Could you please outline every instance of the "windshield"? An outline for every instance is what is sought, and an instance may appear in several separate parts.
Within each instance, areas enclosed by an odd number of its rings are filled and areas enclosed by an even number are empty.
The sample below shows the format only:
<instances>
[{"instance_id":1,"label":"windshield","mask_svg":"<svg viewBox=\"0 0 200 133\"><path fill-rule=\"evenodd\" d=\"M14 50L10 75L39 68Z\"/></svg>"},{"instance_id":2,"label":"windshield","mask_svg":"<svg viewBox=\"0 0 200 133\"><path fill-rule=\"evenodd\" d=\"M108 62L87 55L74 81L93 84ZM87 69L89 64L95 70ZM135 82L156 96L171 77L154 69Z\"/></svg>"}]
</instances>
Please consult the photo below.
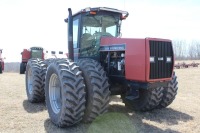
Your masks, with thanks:
<instances>
[{"instance_id":1,"label":"windshield","mask_svg":"<svg viewBox=\"0 0 200 133\"><path fill-rule=\"evenodd\" d=\"M31 50L31 58L38 58L42 59L42 56L43 50Z\"/></svg>"},{"instance_id":2,"label":"windshield","mask_svg":"<svg viewBox=\"0 0 200 133\"><path fill-rule=\"evenodd\" d=\"M117 35L117 30L118 18L117 20L114 16L110 15L96 15L94 16L84 16L83 21L83 33L90 33L92 35L99 32L104 33L106 33L114 37L118 36Z\"/></svg>"},{"instance_id":3,"label":"windshield","mask_svg":"<svg viewBox=\"0 0 200 133\"><path fill-rule=\"evenodd\" d=\"M81 56L94 56L98 55L99 48L100 44L100 41L101 37L117 37L118 33L117 34L118 30L117 30L119 23L119 19L118 15L104 14L100 15L87 15L83 17L81 41L80 52Z\"/></svg>"}]
</instances>

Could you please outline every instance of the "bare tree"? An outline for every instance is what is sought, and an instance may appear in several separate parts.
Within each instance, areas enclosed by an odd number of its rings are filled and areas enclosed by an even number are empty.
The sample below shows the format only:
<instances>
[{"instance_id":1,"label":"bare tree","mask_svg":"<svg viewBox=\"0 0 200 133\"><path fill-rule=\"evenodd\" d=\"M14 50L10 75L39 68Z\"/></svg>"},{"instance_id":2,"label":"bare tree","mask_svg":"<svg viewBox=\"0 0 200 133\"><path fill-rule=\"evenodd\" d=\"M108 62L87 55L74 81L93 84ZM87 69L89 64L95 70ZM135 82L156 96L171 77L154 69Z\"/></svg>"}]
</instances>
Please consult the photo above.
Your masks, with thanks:
<instances>
[{"instance_id":1,"label":"bare tree","mask_svg":"<svg viewBox=\"0 0 200 133\"><path fill-rule=\"evenodd\" d=\"M177 60L186 58L187 54L187 45L185 40L175 40L173 41L173 45L174 53L175 57Z\"/></svg>"},{"instance_id":2,"label":"bare tree","mask_svg":"<svg viewBox=\"0 0 200 133\"><path fill-rule=\"evenodd\" d=\"M200 59L200 41L193 40L190 45L189 51L190 55L191 58L194 59ZM191 55L192 53L192 57Z\"/></svg>"},{"instance_id":3,"label":"bare tree","mask_svg":"<svg viewBox=\"0 0 200 133\"><path fill-rule=\"evenodd\" d=\"M196 53L195 46L190 44L189 47L188 51L188 55L189 57L187 58L191 59L195 59L196 57Z\"/></svg>"},{"instance_id":4,"label":"bare tree","mask_svg":"<svg viewBox=\"0 0 200 133\"><path fill-rule=\"evenodd\" d=\"M200 42L197 42L196 45L196 49L197 59L200 59Z\"/></svg>"}]
</instances>

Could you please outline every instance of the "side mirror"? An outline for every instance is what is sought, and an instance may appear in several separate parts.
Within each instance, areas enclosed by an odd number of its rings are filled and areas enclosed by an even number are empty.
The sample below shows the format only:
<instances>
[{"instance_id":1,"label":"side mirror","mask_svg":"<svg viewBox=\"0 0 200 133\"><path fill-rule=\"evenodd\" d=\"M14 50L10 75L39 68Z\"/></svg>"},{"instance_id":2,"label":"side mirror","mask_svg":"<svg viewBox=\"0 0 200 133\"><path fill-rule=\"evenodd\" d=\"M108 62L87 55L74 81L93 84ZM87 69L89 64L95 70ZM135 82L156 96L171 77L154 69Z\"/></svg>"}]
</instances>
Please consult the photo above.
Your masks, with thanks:
<instances>
[{"instance_id":1,"label":"side mirror","mask_svg":"<svg viewBox=\"0 0 200 133\"><path fill-rule=\"evenodd\" d=\"M65 21L64 22L68 23L68 18L67 18L63 20Z\"/></svg>"}]
</instances>

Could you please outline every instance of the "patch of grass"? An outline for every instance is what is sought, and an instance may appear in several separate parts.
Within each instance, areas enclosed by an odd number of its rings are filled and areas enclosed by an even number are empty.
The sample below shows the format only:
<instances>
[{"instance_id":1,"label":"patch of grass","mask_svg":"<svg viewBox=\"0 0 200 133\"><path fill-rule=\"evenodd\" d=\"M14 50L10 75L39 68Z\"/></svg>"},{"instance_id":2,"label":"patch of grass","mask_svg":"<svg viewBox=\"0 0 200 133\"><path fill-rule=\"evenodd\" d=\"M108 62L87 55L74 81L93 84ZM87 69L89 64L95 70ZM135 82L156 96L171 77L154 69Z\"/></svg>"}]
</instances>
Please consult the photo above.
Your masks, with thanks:
<instances>
[{"instance_id":1,"label":"patch of grass","mask_svg":"<svg viewBox=\"0 0 200 133\"><path fill-rule=\"evenodd\" d=\"M113 112L110 112L100 116L94 121L93 122L88 129L88 133L136 133L136 130L132 123L131 119L128 118L125 114Z\"/></svg>"}]
</instances>

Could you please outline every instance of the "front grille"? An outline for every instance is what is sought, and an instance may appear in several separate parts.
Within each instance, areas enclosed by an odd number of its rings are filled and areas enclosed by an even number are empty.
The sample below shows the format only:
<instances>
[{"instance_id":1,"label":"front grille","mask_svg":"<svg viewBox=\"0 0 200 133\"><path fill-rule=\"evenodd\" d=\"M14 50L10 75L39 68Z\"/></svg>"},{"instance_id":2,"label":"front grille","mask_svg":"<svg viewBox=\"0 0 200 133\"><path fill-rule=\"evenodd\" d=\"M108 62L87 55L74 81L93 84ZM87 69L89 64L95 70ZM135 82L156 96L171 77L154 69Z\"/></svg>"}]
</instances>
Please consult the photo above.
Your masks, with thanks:
<instances>
[{"instance_id":1,"label":"front grille","mask_svg":"<svg viewBox=\"0 0 200 133\"><path fill-rule=\"evenodd\" d=\"M149 42L150 52L150 57L152 57L154 58L154 62L151 62L150 65L150 72L149 79L154 79L167 78L171 77L172 72L173 68L173 55L172 44L171 42L159 41L150 40ZM171 58L171 62L167 62L167 58Z\"/></svg>"}]
</instances>

